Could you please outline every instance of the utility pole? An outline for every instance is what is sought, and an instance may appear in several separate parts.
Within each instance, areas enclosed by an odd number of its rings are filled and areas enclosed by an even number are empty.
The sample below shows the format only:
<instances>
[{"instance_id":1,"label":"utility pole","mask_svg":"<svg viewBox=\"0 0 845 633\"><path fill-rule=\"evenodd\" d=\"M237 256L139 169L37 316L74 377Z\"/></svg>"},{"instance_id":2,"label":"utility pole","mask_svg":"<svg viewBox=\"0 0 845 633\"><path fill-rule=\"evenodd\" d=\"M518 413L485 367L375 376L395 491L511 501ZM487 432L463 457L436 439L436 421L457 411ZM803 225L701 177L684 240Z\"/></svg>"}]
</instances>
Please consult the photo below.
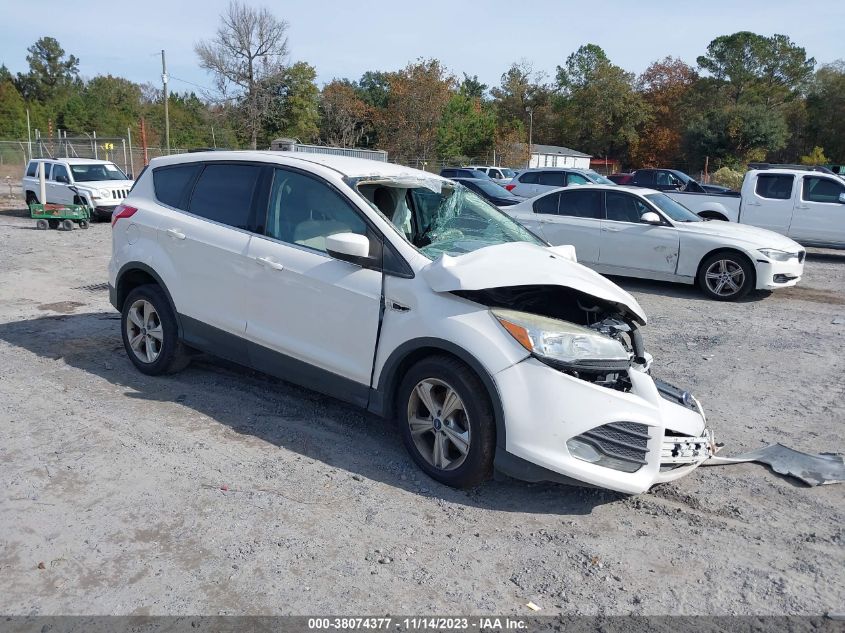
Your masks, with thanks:
<instances>
[{"instance_id":1,"label":"utility pole","mask_svg":"<svg viewBox=\"0 0 845 633\"><path fill-rule=\"evenodd\" d=\"M529 106L525 108L529 115L529 154L527 167L531 168L530 167L530 163L532 154L533 136L533 107Z\"/></svg>"},{"instance_id":2,"label":"utility pole","mask_svg":"<svg viewBox=\"0 0 845 633\"><path fill-rule=\"evenodd\" d=\"M163 92L164 102L165 126L165 140L167 153L170 154L170 133L169 116L168 103L169 99L168 92L168 77L166 67L165 52L163 48L161 51L162 71Z\"/></svg>"},{"instance_id":3,"label":"utility pole","mask_svg":"<svg viewBox=\"0 0 845 633\"><path fill-rule=\"evenodd\" d=\"M26 110L27 125L28 143L28 152L29 154L28 159L33 159L32 148L31 125L30 118L30 112L28 108Z\"/></svg>"}]
</instances>

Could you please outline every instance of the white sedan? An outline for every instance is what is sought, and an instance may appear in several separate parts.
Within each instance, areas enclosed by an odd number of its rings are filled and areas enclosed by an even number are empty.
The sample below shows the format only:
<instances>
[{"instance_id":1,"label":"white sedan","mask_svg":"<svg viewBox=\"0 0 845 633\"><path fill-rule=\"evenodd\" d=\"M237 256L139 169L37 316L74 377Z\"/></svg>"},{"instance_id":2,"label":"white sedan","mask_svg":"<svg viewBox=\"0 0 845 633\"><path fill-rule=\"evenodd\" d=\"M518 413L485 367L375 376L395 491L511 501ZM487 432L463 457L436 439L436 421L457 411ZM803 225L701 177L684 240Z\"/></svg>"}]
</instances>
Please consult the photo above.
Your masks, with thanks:
<instances>
[{"instance_id":1,"label":"white sedan","mask_svg":"<svg viewBox=\"0 0 845 633\"><path fill-rule=\"evenodd\" d=\"M502 210L554 245L574 245L579 262L604 274L672 281L690 284L697 283L706 295L716 300L737 300L753 289L774 289L796 285L802 276L805 251L796 241L777 233L754 227L719 221L705 221L663 193L648 189L619 186L587 185L574 188L558 189Z\"/></svg>"}]
</instances>

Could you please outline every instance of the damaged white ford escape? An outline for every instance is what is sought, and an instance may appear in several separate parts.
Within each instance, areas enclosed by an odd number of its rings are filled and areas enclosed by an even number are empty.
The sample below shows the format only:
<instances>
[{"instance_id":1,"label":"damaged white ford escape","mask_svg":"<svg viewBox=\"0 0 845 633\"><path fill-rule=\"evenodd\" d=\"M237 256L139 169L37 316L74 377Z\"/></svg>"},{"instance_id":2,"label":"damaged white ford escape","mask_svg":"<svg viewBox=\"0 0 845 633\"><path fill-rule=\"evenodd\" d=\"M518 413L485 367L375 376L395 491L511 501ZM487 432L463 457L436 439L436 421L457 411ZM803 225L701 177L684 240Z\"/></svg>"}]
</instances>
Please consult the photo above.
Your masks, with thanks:
<instances>
[{"instance_id":1,"label":"damaged white ford escape","mask_svg":"<svg viewBox=\"0 0 845 633\"><path fill-rule=\"evenodd\" d=\"M198 351L214 354L397 419L402 439L415 462L433 478L453 486L472 486L488 478L495 469L520 479L556 481L637 493L690 472L711 454L712 443L701 406L690 394L652 378L639 329L647 320L636 300L607 279L576 263L572 247L551 247L463 186L427 173L395 165L345 157L264 152L207 152L153 159L113 218L113 250L110 266L110 300L121 313L122 336L129 358L140 371L154 375L177 371Z\"/></svg>"}]
</instances>

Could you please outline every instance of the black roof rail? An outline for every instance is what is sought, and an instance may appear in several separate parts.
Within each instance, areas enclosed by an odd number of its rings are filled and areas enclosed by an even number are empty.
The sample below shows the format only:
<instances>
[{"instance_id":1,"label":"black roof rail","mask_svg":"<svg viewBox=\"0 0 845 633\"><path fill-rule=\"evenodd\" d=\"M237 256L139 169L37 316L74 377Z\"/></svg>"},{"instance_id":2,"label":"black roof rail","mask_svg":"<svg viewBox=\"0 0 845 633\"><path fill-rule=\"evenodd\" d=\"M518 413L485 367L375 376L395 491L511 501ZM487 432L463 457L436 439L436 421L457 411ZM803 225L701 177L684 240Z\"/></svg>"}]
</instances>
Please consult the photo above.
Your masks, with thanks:
<instances>
[{"instance_id":1,"label":"black roof rail","mask_svg":"<svg viewBox=\"0 0 845 633\"><path fill-rule=\"evenodd\" d=\"M766 170L771 169L791 169L805 171L812 171L836 175L835 173L826 167L822 166L813 166L793 164L782 164L762 162L753 162L748 164L748 169Z\"/></svg>"}]
</instances>

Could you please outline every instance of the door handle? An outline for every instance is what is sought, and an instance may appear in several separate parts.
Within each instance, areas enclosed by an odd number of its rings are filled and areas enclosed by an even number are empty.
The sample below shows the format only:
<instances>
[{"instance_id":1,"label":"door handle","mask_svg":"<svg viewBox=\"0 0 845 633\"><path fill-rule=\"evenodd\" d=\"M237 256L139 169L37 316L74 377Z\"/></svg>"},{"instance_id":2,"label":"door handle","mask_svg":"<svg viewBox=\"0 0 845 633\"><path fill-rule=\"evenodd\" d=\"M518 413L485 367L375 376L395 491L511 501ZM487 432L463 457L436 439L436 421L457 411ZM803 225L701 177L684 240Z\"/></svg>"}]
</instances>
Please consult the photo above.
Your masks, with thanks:
<instances>
[{"instance_id":1,"label":"door handle","mask_svg":"<svg viewBox=\"0 0 845 633\"><path fill-rule=\"evenodd\" d=\"M259 265L266 266L274 270L283 270L284 266L280 263L276 262L272 260L268 257L260 257L255 259Z\"/></svg>"},{"instance_id":2,"label":"door handle","mask_svg":"<svg viewBox=\"0 0 845 633\"><path fill-rule=\"evenodd\" d=\"M186 235L178 230L179 229L171 228L166 230L166 232L171 238L182 240L186 239Z\"/></svg>"},{"instance_id":3,"label":"door handle","mask_svg":"<svg viewBox=\"0 0 845 633\"><path fill-rule=\"evenodd\" d=\"M796 205L796 209L804 210L809 209L809 206L807 205Z\"/></svg>"},{"instance_id":4,"label":"door handle","mask_svg":"<svg viewBox=\"0 0 845 633\"><path fill-rule=\"evenodd\" d=\"M620 229L616 227L612 227L604 226L600 229L603 231L612 232L618 232Z\"/></svg>"}]
</instances>

